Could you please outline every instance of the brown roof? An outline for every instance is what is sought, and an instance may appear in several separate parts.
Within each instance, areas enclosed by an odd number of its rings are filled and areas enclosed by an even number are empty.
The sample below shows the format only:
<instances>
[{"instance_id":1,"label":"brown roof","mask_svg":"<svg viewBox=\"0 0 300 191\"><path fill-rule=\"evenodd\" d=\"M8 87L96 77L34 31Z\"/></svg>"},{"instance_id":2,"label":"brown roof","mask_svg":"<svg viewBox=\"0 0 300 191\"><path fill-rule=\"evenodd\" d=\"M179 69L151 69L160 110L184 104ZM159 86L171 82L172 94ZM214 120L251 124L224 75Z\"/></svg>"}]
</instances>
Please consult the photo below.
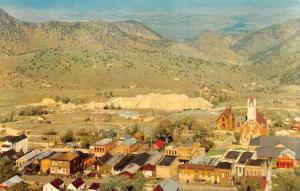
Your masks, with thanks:
<instances>
[{"instance_id":1,"label":"brown roof","mask_svg":"<svg viewBox=\"0 0 300 191\"><path fill-rule=\"evenodd\" d=\"M232 163L226 162L219 162L216 167L218 169L231 169L232 167Z\"/></svg>"},{"instance_id":2,"label":"brown roof","mask_svg":"<svg viewBox=\"0 0 300 191\"><path fill-rule=\"evenodd\" d=\"M72 185L76 188L78 188L84 184L84 182L81 178L77 178L76 180L72 182Z\"/></svg>"},{"instance_id":3,"label":"brown roof","mask_svg":"<svg viewBox=\"0 0 300 191\"><path fill-rule=\"evenodd\" d=\"M57 189L59 189L62 184L64 183L63 180L59 179L61 178L57 178L53 180L50 182L51 185Z\"/></svg>"},{"instance_id":4,"label":"brown roof","mask_svg":"<svg viewBox=\"0 0 300 191\"><path fill-rule=\"evenodd\" d=\"M229 106L227 106L225 110L223 112L217 119L218 120L223 116L227 118L229 118L232 113L232 110L231 105Z\"/></svg>"},{"instance_id":5,"label":"brown roof","mask_svg":"<svg viewBox=\"0 0 300 191\"><path fill-rule=\"evenodd\" d=\"M262 127L266 127L267 123L267 121L265 117L257 110L256 111L256 119L257 123L261 125Z\"/></svg>"},{"instance_id":6,"label":"brown roof","mask_svg":"<svg viewBox=\"0 0 300 191\"><path fill-rule=\"evenodd\" d=\"M267 161L264 159L257 159L255 160L249 160L247 164L249 166L261 166Z\"/></svg>"},{"instance_id":7,"label":"brown roof","mask_svg":"<svg viewBox=\"0 0 300 191\"><path fill-rule=\"evenodd\" d=\"M100 188L100 183L92 183L90 187L88 188L91 190L96 190Z\"/></svg>"},{"instance_id":8,"label":"brown roof","mask_svg":"<svg viewBox=\"0 0 300 191\"><path fill-rule=\"evenodd\" d=\"M206 171L214 171L214 169L215 167L210 165L196 164L182 164L184 165L179 165L179 169L186 169L191 170Z\"/></svg>"},{"instance_id":9,"label":"brown roof","mask_svg":"<svg viewBox=\"0 0 300 191\"><path fill-rule=\"evenodd\" d=\"M144 171L154 171L155 170L155 166L150 164L145 164L147 165L143 165L145 166L141 169Z\"/></svg>"},{"instance_id":10,"label":"brown roof","mask_svg":"<svg viewBox=\"0 0 300 191\"><path fill-rule=\"evenodd\" d=\"M13 143L19 142L20 141L28 137L24 134L20 134L22 135L14 136L7 136L0 139L1 142L3 142L7 141Z\"/></svg>"},{"instance_id":11,"label":"brown roof","mask_svg":"<svg viewBox=\"0 0 300 191\"><path fill-rule=\"evenodd\" d=\"M64 153L58 154L59 155L53 157L52 160L63 161L71 161L77 158L78 157L80 156L71 152L66 152L68 153Z\"/></svg>"}]
</instances>

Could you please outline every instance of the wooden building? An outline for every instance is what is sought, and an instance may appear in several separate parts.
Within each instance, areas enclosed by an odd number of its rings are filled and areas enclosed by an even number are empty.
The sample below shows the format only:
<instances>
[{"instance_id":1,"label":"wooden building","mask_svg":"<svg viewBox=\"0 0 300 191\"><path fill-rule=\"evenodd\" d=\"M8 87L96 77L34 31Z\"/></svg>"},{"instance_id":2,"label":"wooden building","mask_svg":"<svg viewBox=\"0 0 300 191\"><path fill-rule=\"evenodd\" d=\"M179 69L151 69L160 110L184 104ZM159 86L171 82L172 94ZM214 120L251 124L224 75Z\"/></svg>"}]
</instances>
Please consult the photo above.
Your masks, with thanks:
<instances>
[{"instance_id":1,"label":"wooden building","mask_svg":"<svg viewBox=\"0 0 300 191\"><path fill-rule=\"evenodd\" d=\"M235 126L235 120L231 105L229 107L228 105L219 117L218 116L216 123L217 121L217 129L221 130L232 131L234 130Z\"/></svg>"},{"instance_id":2,"label":"wooden building","mask_svg":"<svg viewBox=\"0 0 300 191\"><path fill-rule=\"evenodd\" d=\"M114 148L116 147L116 140L112 138L106 138L104 139L103 139L90 146L90 151L97 156L97 157L102 156L108 152L109 152Z\"/></svg>"},{"instance_id":3,"label":"wooden building","mask_svg":"<svg viewBox=\"0 0 300 191\"><path fill-rule=\"evenodd\" d=\"M82 160L79 155L69 152L65 153L62 153L56 156L51 159L50 169L50 173L53 175L63 175L67 176L76 174L78 172L83 170L83 167Z\"/></svg>"}]
</instances>

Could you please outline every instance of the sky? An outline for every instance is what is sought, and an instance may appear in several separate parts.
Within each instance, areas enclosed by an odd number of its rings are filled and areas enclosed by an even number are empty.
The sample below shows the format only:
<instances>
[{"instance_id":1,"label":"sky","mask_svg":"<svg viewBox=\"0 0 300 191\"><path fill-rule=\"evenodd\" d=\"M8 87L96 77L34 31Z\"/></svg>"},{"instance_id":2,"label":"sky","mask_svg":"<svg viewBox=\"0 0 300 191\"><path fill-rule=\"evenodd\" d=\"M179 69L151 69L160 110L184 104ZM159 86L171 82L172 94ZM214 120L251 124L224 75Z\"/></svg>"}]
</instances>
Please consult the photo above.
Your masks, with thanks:
<instances>
[{"instance_id":1,"label":"sky","mask_svg":"<svg viewBox=\"0 0 300 191\"><path fill-rule=\"evenodd\" d=\"M250 31L257 30L272 24L283 22L290 19L300 18L300 0L0 0L0 7L13 16L21 20L33 22L60 21L75 21L98 20L112 21L121 20L136 20L142 22L159 33L170 38L182 39L195 37L204 31L210 30L224 32Z\"/></svg>"}]
</instances>

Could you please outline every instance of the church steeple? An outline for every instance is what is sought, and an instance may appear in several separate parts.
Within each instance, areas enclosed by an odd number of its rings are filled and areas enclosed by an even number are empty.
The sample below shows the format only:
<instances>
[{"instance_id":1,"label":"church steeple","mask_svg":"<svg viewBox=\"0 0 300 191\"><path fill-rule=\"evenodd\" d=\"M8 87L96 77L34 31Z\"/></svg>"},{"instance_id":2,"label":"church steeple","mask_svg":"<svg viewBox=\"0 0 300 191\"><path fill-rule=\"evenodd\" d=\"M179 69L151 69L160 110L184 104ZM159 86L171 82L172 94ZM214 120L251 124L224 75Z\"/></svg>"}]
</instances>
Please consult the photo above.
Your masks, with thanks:
<instances>
[{"instance_id":1,"label":"church steeple","mask_svg":"<svg viewBox=\"0 0 300 191\"><path fill-rule=\"evenodd\" d=\"M252 94L248 99L247 106L247 120L256 120L256 100L253 96Z\"/></svg>"}]
</instances>

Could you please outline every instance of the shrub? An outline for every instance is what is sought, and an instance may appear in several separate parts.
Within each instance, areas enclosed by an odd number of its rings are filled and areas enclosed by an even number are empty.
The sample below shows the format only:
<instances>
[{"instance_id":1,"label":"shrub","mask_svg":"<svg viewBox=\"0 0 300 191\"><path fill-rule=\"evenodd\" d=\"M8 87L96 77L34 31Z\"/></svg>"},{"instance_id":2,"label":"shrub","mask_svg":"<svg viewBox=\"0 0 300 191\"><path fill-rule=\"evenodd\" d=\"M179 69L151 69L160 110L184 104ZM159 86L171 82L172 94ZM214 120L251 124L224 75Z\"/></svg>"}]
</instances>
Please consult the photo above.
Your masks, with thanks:
<instances>
[{"instance_id":1,"label":"shrub","mask_svg":"<svg viewBox=\"0 0 300 191\"><path fill-rule=\"evenodd\" d=\"M31 107L27 107L23 109L19 112L19 115L24 116L31 116L42 115L47 114L49 113L41 108L43 107L38 106L34 107L30 106Z\"/></svg>"}]
</instances>

